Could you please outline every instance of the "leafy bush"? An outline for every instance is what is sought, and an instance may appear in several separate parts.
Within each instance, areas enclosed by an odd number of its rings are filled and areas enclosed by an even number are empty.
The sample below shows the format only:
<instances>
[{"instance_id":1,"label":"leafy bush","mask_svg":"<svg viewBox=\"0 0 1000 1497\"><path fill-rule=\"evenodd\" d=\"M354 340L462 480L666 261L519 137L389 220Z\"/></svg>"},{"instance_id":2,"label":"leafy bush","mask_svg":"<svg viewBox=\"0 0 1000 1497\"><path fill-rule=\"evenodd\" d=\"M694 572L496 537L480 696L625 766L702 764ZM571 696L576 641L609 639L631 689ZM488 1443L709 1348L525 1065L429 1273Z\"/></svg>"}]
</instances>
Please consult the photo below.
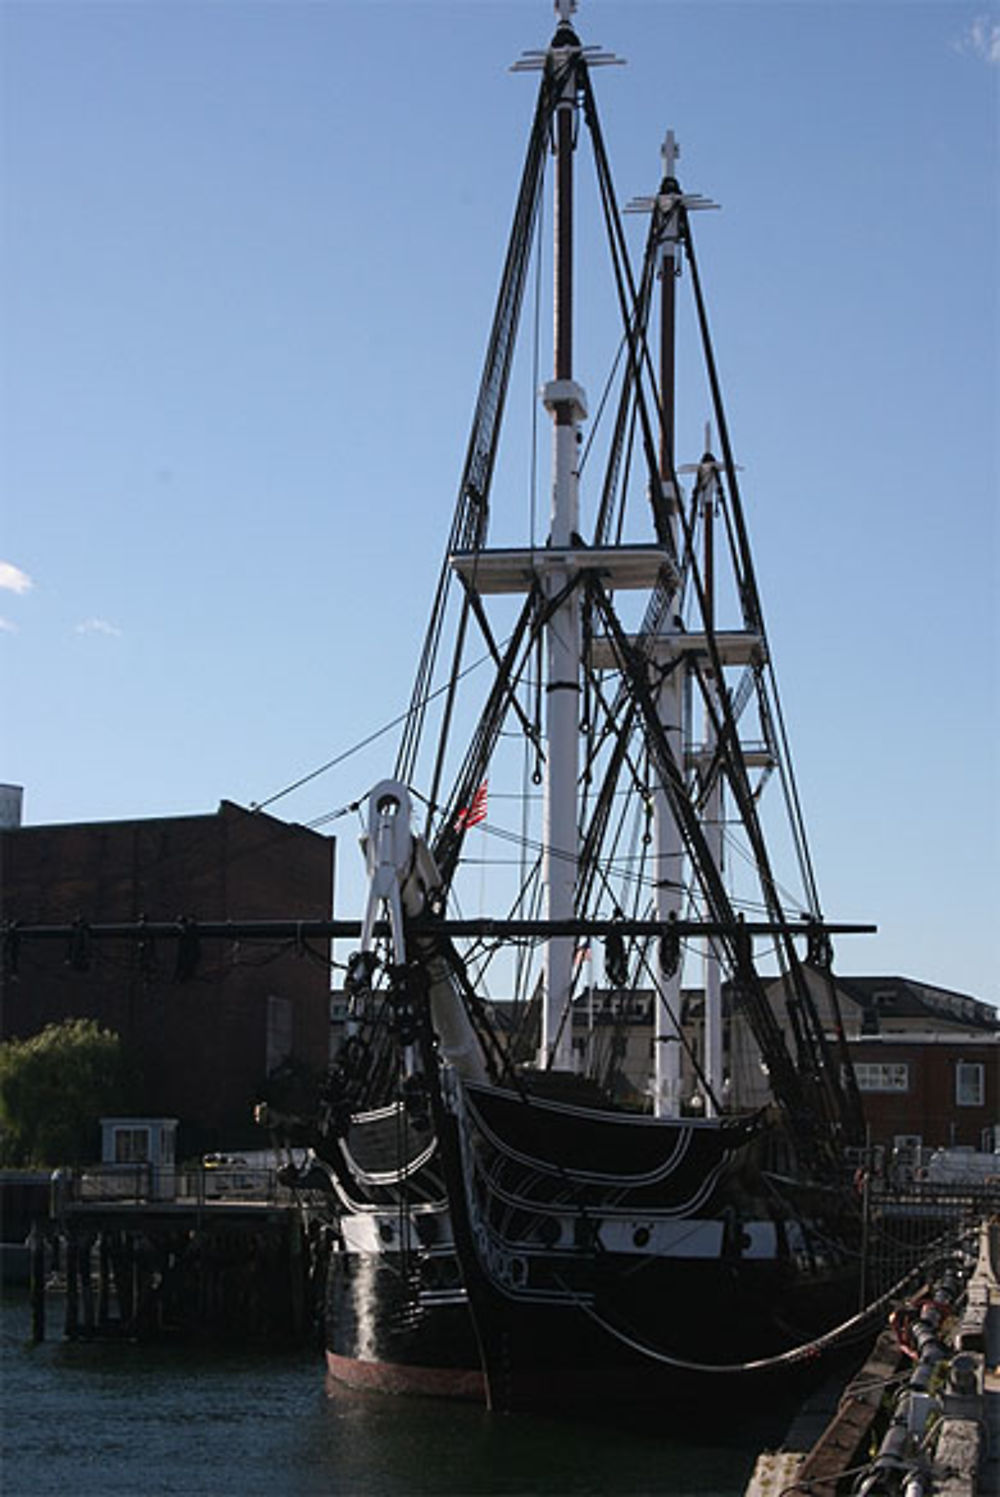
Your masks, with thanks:
<instances>
[{"instance_id":1,"label":"leafy bush","mask_svg":"<svg viewBox=\"0 0 1000 1497\"><path fill-rule=\"evenodd\" d=\"M126 1073L120 1037L91 1019L77 1018L47 1025L42 1031L25 1039L14 1039L0 1045L0 1164L19 1166L46 1166L77 1163L97 1157L97 1126L100 1117L118 1111L126 1098Z\"/></svg>"}]
</instances>

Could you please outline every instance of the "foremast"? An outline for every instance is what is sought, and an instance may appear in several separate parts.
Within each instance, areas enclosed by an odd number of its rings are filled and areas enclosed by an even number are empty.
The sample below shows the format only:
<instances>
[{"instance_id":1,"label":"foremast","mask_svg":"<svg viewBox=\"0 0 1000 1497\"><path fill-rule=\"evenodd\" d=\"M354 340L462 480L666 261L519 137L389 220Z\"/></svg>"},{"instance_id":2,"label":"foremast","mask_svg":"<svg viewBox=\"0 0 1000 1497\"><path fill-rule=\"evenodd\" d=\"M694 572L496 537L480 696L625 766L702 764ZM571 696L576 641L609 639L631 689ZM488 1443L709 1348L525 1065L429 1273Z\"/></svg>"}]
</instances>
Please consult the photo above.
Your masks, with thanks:
<instances>
[{"instance_id":1,"label":"foremast","mask_svg":"<svg viewBox=\"0 0 1000 1497\"><path fill-rule=\"evenodd\" d=\"M551 511L548 544L552 550L566 552L578 542L580 526L579 471L580 426L587 413L585 392L573 377L573 195L575 137L579 104L578 71L583 49L568 20L575 7L574 0L560 0L556 7L560 22L545 61L551 73L564 76L552 123L555 158L554 273L554 378L543 387L542 398L553 422ZM543 871L547 917L553 921L571 919L575 910L578 850L578 812L577 801L581 633L579 592L569 567L556 566L544 572L543 589L548 617L545 629L546 683L546 769L544 782ZM572 1063L571 1004L575 942L571 938L554 937L547 943L538 1065L568 1070Z\"/></svg>"},{"instance_id":2,"label":"foremast","mask_svg":"<svg viewBox=\"0 0 1000 1497\"><path fill-rule=\"evenodd\" d=\"M588 67L620 60L595 48L583 48L570 23L576 0L556 0L557 29L545 53L526 53L513 69L543 71L540 107L555 160L553 377L542 387L541 398L552 420L552 483L549 534L544 548L529 552L453 551L450 562L473 593L537 591L544 651L544 745L542 867L545 917L550 924L571 922L576 912L579 864L579 747L582 639L581 622L581 583L584 570L599 565L614 584L631 587L650 586L670 559L663 547L585 548L580 535L580 428L587 415L586 393L574 377L573 218L574 156ZM539 1047L536 1059L539 1069L573 1069L571 1010L577 939L554 933L545 943Z\"/></svg>"}]
</instances>

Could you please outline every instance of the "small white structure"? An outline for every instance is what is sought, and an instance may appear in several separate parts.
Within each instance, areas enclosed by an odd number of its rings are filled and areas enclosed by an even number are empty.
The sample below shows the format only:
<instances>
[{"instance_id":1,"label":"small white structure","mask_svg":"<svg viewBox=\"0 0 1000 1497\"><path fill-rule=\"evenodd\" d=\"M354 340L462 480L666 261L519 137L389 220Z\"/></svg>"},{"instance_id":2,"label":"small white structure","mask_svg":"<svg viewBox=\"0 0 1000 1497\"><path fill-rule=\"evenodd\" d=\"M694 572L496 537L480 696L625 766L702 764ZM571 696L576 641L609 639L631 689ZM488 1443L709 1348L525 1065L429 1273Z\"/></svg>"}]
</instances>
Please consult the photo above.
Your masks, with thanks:
<instances>
[{"instance_id":1,"label":"small white structure","mask_svg":"<svg viewBox=\"0 0 1000 1497\"><path fill-rule=\"evenodd\" d=\"M176 1194L175 1145L178 1120L173 1118L107 1117L100 1120L102 1137L101 1161L105 1170L135 1171L144 1166L149 1170L148 1192L150 1196L159 1199L172 1199Z\"/></svg>"}]
</instances>

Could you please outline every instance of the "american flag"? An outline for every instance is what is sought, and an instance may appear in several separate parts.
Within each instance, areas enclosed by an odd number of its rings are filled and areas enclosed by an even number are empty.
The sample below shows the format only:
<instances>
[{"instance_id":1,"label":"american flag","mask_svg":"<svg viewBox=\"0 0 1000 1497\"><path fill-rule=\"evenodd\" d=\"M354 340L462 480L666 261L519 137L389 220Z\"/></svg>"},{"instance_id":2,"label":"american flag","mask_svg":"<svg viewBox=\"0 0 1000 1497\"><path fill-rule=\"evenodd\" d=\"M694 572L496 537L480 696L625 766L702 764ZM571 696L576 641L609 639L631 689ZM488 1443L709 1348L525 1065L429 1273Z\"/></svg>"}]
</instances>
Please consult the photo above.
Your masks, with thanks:
<instances>
[{"instance_id":1,"label":"american flag","mask_svg":"<svg viewBox=\"0 0 1000 1497\"><path fill-rule=\"evenodd\" d=\"M488 781L484 780L473 797L469 806L460 808L456 818L455 826L457 830L467 829L484 821L487 816L487 791Z\"/></svg>"}]
</instances>

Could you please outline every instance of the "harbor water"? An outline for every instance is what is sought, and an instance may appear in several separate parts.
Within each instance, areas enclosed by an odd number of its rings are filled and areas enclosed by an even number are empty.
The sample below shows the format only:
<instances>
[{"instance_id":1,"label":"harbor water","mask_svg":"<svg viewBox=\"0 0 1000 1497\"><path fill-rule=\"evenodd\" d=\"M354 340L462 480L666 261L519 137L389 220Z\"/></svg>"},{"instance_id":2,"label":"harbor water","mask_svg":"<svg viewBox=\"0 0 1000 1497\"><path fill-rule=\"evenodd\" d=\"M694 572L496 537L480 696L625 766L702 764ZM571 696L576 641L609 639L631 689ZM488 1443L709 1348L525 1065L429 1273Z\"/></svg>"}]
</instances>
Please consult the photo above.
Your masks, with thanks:
<instances>
[{"instance_id":1,"label":"harbor water","mask_svg":"<svg viewBox=\"0 0 1000 1497\"><path fill-rule=\"evenodd\" d=\"M179 1346L65 1341L59 1337L57 1307L53 1303L48 1340L32 1346L27 1295L8 1291L2 1301L2 1362L0 1376L2 1497L155 1497L415 1497L419 1494L526 1494L659 1494L663 1497L735 1497L742 1493L760 1447L780 1439L781 1428L734 1429L734 1410L716 1409L704 1430L690 1431L684 1441L669 1433L669 1410L651 1426L613 1427L523 1416L493 1416L478 1407L360 1393L325 1384L319 1352L237 1352Z\"/></svg>"}]
</instances>

